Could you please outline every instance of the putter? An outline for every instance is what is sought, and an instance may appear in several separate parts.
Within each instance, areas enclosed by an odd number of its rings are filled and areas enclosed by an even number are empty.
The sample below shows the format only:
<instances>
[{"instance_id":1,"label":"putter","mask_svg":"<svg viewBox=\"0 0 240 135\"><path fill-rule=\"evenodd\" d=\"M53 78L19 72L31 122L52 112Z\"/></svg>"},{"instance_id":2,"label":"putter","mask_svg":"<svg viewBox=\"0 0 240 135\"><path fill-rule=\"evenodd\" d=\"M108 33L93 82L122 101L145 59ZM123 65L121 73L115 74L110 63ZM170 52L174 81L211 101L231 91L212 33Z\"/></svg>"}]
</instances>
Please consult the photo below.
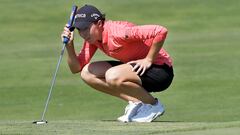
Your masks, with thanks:
<instances>
[{"instance_id":1,"label":"putter","mask_svg":"<svg viewBox=\"0 0 240 135\"><path fill-rule=\"evenodd\" d=\"M41 120L37 121L34 121L33 124L41 125L42 124L46 124L49 122L43 118L45 118L45 114L48 108L48 106L51 96L52 92L55 82L58 70L63 57L64 52L66 44L68 43L69 39L70 38L64 37L63 45L62 48L60 56L58 60L58 61L55 72L53 78L51 82L51 86L49 90L48 96L46 102L43 113L42 114ZM72 31L75 29L72 27L74 20L77 9L77 6L74 5L72 8L72 10L69 21L68 22L68 27L70 31Z\"/></svg>"}]
</instances>

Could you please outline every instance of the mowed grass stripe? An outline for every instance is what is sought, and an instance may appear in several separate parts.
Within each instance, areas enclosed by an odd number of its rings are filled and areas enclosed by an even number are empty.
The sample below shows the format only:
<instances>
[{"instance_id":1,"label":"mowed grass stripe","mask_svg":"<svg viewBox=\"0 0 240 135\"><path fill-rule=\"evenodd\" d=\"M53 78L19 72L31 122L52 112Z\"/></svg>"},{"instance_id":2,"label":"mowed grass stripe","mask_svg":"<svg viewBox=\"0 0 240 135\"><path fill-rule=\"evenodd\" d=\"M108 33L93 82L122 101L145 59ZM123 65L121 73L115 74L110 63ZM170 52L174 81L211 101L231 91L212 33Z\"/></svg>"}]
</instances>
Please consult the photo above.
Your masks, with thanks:
<instances>
[{"instance_id":1,"label":"mowed grass stripe","mask_svg":"<svg viewBox=\"0 0 240 135\"><path fill-rule=\"evenodd\" d=\"M136 134L140 135L151 134L157 135L158 134L173 134L177 133L182 134L190 132L201 133L206 133L211 132L211 130L228 129L226 128L233 129L232 132L239 131L240 125L240 121L232 122L215 122L211 123L203 122L164 122L142 123L121 123L113 121L50 121L50 123L46 125L34 125L29 121L0 121L0 129L2 134L39 134L43 133L52 135L53 134L62 134L66 135L70 134L95 135L95 134L102 135L108 134L117 135L123 134L128 135L132 135Z\"/></svg>"},{"instance_id":2,"label":"mowed grass stripe","mask_svg":"<svg viewBox=\"0 0 240 135\"><path fill-rule=\"evenodd\" d=\"M238 103L240 99L239 92L240 83L239 42L239 24L240 0L213 0L209 1L189 0L147 0L120 0L103 0L99 1L91 0L76 0L71 2L63 0L54 1L44 0L38 1L26 0L22 1L16 0L2 0L0 6L1 10L0 17L0 88L0 134L65 134L105 134L117 135L122 134L130 135L161 134L191 134L195 135L204 134L219 135L224 134L234 134L239 131L240 109ZM172 85L166 92L153 94L161 100L166 108L166 113L155 122L144 124L131 123L125 124L112 121L122 114L126 103L109 96L97 92L82 82L79 75L72 75L68 68L65 55L61 65L46 118L51 122L47 125L41 126L32 125L31 122L40 118L51 80L61 48L60 34L64 25L67 21L71 7L73 3L80 5L87 3L94 4L107 14L107 18L114 20L128 20L138 24L158 24L166 26L170 32L164 46L174 59L175 77ZM98 52L93 60L110 59ZM82 41L76 36L76 49L80 50Z\"/></svg>"}]
</instances>

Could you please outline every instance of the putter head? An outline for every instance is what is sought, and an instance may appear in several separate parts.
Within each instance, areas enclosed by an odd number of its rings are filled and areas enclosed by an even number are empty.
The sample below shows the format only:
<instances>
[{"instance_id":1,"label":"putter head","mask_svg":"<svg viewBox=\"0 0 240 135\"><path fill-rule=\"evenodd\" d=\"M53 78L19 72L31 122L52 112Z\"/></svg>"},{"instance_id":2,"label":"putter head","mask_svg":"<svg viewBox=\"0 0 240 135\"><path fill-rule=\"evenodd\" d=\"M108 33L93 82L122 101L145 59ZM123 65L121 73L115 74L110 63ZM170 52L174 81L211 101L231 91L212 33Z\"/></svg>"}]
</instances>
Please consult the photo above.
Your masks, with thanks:
<instances>
[{"instance_id":1,"label":"putter head","mask_svg":"<svg viewBox=\"0 0 240 135\"><path fill-rule=\"evenodd\" d=\"M43 120L39 121L35 121L32 123L38 125L47 124L48 123L46 119L45 121Z\"/></svg>"}]
</instances>

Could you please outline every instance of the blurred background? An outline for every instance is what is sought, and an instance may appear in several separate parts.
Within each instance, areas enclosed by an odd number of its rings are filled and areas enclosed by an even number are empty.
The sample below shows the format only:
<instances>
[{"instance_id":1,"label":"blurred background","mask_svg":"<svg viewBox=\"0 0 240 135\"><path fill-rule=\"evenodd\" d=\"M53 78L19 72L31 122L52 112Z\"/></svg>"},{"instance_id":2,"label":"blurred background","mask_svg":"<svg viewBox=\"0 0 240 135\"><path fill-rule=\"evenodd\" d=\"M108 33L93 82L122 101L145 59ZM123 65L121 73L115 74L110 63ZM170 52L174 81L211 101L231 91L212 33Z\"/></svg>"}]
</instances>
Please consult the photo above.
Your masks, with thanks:
<instances>
[{"instance_id":1,"label":"blurred background","mask_svg":"<svg viewBox=\"0 0 240 135\"><path fill-rule=\"evenodd\" d=\"M73 4L80 6L87 4L93 4L106 14L107 19L112 20L126 20L138 24L158 24L166 27L169 31L164 47L172 57L174 61L175 78L170 88L162 93L153 93L162 101L166 108L166 113L157 121L185 121L189 122L198 121L210 122L219 121L240 121L240 109L239 104L240 98L240 94L239 90L240 86L240 65L239 61L240 55L239 39L240 31L239 22L240 4L239 0L143 0L103 0L99 1L95 0L56 0L43 0L39 1L35 0L0 0L0 72L0 120L33 120L40 119L45 103L53 73L55 69L62 45L60 35L64 26L67 22ZM114 120L123 113L126 103L113 97L100 93L83 83L79 74L73 75L70 71L67 64L65 55L59 71L46 117L51 120ZM104 56L101 52L97 52L92 61L111 59L111 58ZM82 41L76 33L75 38L76 51L79 51L82 45Z\"/></svg>"}]
</instances>

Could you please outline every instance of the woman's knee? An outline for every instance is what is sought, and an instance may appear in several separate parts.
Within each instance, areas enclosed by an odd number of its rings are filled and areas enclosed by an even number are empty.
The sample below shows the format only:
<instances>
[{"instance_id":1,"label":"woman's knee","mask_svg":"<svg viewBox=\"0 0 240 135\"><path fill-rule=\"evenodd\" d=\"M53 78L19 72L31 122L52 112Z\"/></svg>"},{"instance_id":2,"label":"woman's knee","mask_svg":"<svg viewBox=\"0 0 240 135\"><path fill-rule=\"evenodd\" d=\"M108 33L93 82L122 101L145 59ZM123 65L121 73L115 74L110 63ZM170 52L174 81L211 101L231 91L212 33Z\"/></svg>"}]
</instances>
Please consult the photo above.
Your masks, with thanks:
<instances>
[{"instance_id":1,"label":"woman's knee","mask_svg":"<svg viewBox=\"0 0 240 135\"><path fill-rule=\"evenodd\" d=\"M110 68L110 69L106 71L105 76L106 83L111 87L120 87L124 80L121 76L119 72L119 71L114 68Z\"/></svg>"},{"instance_id":2,"label":"woman's knee","mask_svg":"<svg viewBox=\"0 0 240 135\"><path fill-rule=\"evenodd\" d=\"M94 82L96 78L104 78L105 76L106 71L110 68L111 68L111 65L108 63L104 61L97 61L99 62L95 62L85 65L82 70L81 75L82 79L87 82Z\"/></svg>"},{"instance_id":3,"label":"woman's knee","mask_svg":"<svg viewBox=\"0 0 240 135\"><path fill-rule=\"evenodd\" d=\"M86 82L90 82L88 81L92 80L92 76L88 69L89 64L88 64L84 66L80 74L82 79Z\"/></svg>"}]
</instances>

